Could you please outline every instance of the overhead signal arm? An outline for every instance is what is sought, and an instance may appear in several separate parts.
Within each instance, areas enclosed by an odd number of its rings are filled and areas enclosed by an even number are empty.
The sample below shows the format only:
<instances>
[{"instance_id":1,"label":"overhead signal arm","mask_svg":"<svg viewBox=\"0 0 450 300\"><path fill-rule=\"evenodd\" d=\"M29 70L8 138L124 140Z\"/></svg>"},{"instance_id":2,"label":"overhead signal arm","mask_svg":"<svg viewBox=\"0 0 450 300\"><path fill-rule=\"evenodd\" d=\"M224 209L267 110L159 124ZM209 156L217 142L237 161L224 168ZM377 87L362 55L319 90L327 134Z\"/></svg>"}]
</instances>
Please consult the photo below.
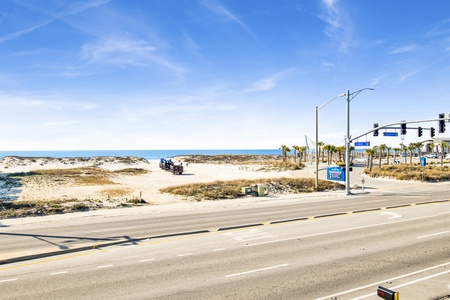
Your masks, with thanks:
<instances>
[{"instance_id":1,"label":"overhead signal arm","mask_svg":"<svg viewBox=\"0 0 450 300\"><path fill-rule=\"evenodd\" d=\"M421 120L407 121L402 121L394 123L392 123L375 127L375 124L379 125L376 123L374 124L374 128L355 137L352 137L348 142L352 142L364 136L373 132L377 132L382 129L388 129L393 128L398 129L401 127L394 127L392 126L406 124L427 123L425 122L443 121L445 120L450 121L450 116L447 116L447 117L436 119ZM415 128L410 128L413 129L417 129Z\"/></svg>"}]
</instances>

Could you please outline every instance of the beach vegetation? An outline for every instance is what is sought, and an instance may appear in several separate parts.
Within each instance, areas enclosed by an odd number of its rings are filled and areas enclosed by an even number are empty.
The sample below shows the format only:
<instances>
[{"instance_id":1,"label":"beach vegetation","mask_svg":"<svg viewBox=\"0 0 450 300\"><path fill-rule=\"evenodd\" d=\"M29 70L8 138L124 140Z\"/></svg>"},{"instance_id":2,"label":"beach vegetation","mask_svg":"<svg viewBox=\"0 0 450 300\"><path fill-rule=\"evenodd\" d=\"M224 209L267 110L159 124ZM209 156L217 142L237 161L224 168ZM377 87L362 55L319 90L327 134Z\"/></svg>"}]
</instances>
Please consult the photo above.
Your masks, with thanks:
<instances>
[{"instance_id":1,"label":"beach vegetation","mask_svg":"<svg viewBox=\"0 0 450 300\"><path fill-rule=\"evenodd\" d=\"M401 180L409 180L433 182L447 181L450 180L450 166L445 166L441 167L434 164L430 164L424 167L420 166L420 164L410 164L408 165L385 165L378 167L366 168L364 172L371 177L378 177L394 179Z\"/></svg>"},{"instance_id":2,"label":"beach vegetation","mask_svg":"<svg viewBox=\"0 0 450 300\"><path fill-rule=\"evenodd\" d=\"M255 192L258 186L264 186L266 193L270 195L279 194L285 194L292 193L292 194L313 192L315 187L315 180L311 178L289 178L283 177L281 178L272 178L252 180L248 180L216 181L208 183L194 183L168 187L160 189L160 192L165 193L182 196L187 198L191 198L198 201L205 200L230 199L234 199L246 196L247 195L242 193L242 187L251 187ZM321 180L320 185L320 191L333 190L340 190L345 187L340 183Z\"/></svg>"}]
</instances>

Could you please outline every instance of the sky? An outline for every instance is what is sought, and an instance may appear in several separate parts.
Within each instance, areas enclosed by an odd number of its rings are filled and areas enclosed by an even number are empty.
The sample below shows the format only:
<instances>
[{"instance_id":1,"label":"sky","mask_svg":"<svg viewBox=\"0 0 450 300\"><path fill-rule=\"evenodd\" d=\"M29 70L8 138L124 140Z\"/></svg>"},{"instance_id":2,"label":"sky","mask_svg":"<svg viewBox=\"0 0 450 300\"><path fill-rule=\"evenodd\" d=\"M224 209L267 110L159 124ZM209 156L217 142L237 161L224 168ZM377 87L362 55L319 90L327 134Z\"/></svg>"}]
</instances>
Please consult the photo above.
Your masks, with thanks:
<instances>
[{"instance_id":1,"label":"sky","mask_svg":"<svg viewBox=\"0 0 450 300\"><path fill-rule=\"evenodd\" d=\"M353 138L372 129L375 122L381 125L405 121L437 119L440 113L450 113L450 2L446 0L421 1L417 0L73 0L0 0L0 150L113 150L204 149L277 149L282 145L303 146L315 140L315 109L334 99L319 110L319 142L343 146L346 133L346 97L338 97L350 91L350 133ZM383 137L383 129L378 137L369 134L358 139L376 145L384 143L395 148L402 142L401 137ZM404 144L430 139L429 130L425 128L423 137L419 138L416 129L407 129ZM413 127L436 128L436 138L450 136L450 123L446 133L439 134L437 121L407 125Z\"/></svg>"}]
</instances>

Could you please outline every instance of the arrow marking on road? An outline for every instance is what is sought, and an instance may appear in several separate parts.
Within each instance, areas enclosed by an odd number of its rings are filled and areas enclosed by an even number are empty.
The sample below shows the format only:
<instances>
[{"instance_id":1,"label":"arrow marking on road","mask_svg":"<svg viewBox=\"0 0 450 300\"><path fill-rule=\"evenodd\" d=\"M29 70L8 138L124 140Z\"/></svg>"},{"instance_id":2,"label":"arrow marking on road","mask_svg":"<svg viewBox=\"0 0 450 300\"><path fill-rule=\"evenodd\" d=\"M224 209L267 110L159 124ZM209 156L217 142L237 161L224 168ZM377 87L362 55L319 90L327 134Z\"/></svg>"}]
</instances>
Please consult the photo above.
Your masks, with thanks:
<instances>
[{"instance_id":1,"label":"arrow marking on road","mask_svg":"<svg viewBox=\"0 0 450 300\"><path fill-rule=\"evenodd\" d=\"M390 212L381 212L381 215L388 215L392 216L387 219L393 219L400 218L403 216L401 215L396 213Z\"/></svg>"}]
</instances>

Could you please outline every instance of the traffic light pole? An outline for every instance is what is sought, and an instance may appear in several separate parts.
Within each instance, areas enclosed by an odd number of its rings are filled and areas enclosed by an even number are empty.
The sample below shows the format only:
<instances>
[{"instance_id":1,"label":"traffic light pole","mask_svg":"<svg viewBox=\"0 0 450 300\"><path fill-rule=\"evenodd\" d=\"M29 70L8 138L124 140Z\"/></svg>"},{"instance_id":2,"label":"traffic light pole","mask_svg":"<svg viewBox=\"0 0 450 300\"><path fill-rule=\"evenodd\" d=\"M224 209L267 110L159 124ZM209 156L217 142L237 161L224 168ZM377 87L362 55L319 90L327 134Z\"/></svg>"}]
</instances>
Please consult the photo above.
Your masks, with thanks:
<instances>
[{"instance_id":1,"label":"traffic light pole","mask_svg":"<svg viewBox=\"0 0 450 300\"><path fill-rule=\"evenodd\" d=\"M376 127L360 135L353 138L349 139L349 143L350 143L364 136L377 130L384 129L399 129L399 127L392 127L395 125L400 125L404 123L408 124L423 123L439 121L450 121L450 117L434 119L421 120L407 121L402 121L394 123L392 123ZM408 127L405 129L418 129L416 128L408 128Z\"/></svg>"}]
</instances>

